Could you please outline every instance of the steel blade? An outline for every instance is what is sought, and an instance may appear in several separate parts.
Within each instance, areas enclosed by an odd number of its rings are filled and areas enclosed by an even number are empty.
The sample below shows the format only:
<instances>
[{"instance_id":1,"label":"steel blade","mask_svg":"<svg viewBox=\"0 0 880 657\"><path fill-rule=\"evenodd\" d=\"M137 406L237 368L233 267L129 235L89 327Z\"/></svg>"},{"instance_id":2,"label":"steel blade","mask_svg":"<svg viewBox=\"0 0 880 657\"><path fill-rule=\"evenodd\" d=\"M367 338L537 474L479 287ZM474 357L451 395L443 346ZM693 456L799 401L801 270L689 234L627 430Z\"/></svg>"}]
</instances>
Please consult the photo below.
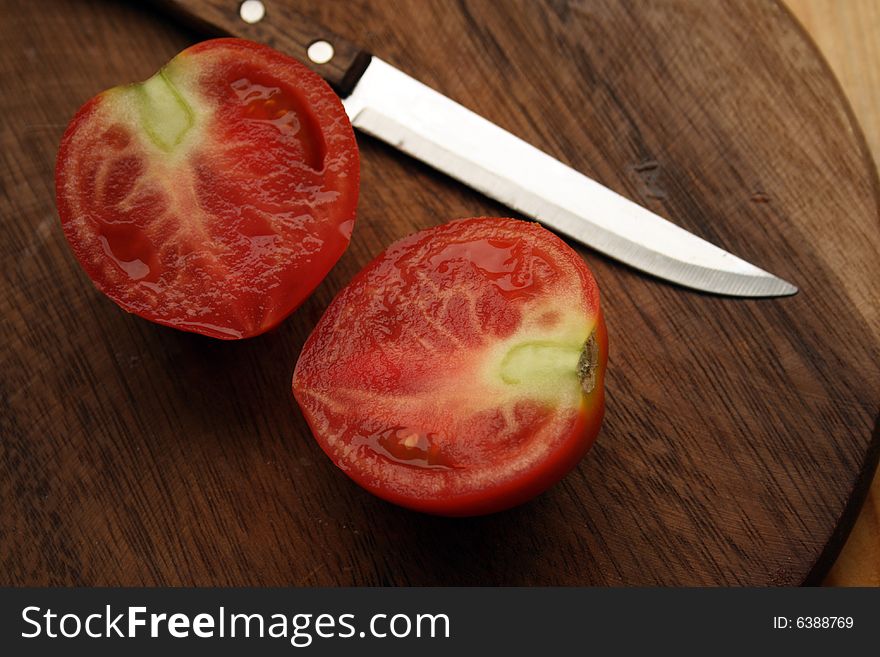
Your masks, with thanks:
<instances>
[{"instance_id":1,"label":"steel blade","mask_svg":"<svg viewBox=\"0 0 880 657\"><path fill-rule=\"evenodd\" d=\"M784 296L796 293L798 288L694 235L580 173L374 56L353 92L343 102L353 126L384 141L494 199L554 229L632 267L687 287L717 294L748 297Z\"/></svg>"}]
</instances>

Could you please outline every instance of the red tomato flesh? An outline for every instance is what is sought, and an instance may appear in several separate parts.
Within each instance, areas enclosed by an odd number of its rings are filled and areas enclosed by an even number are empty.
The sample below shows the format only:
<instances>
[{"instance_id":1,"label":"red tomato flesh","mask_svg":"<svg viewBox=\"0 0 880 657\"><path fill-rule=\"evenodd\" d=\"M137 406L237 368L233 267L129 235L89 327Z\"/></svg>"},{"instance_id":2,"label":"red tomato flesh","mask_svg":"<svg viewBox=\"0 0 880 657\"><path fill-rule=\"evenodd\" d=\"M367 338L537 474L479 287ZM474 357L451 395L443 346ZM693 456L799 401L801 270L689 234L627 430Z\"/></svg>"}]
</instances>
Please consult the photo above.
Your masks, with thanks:
<instances>
[{"instance_id":1,"label":"red tomato flesh","mask_svg":"<svg viewBox=\"0 0 880 657\"><path fill-rule=\"evenodd\" d=\"M406 507L435 514L459 516L494 512L522 503L553 485L578 463L595 440L603 415L607 338L596 283L580 256L553 234L536 224L511 219L475 218L452 222L402 239L376 258L335 298L305 344L293 375L293 392L320 446L349 477L379 497Z\"/></svg>"},{"instance_id":2,"label":"red tomato flesh","mask_svg":"<svg viewBox=\"0 0 880 657\"><path fill-rule=\"evenodd\" d=\"M97 287L124 309L158 323L219 338L234 339L257 335L276 326L309 295L347 248L354 223L359 181L358 153L353 131L338 97L321 78L296 61L263 45L237 39L219 39L200 43L180 53L148 81L107 90L86 103L75 116L62 139L56 166L56 196L62 226L74 253Z\"/></svg>"}]
</instances>

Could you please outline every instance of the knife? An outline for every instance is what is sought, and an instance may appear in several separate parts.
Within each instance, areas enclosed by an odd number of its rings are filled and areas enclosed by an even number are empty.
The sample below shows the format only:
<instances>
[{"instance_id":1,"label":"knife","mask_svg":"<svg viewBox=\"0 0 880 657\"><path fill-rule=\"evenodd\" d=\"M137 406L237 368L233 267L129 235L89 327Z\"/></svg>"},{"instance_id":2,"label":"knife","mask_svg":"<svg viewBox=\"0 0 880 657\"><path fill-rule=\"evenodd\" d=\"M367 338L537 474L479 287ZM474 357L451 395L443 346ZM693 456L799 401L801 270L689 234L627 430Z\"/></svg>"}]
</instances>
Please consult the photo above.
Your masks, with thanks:
<instances>
[{"instance_id":1,"label":"knife","mask_svg":"<svg viewBox=\"0 0 880 657\"><path fill-rule=\"evenodd\" d=\"M354 127L383 141L517 211L534 218L549 227L643 272L700 291L739 297L770 297L796 294L797 287L696 236L582 174L337 35L283 3L266 0L162 0L162 4L201 29L262 42L297 58L327 80L339 95Z\"/></svg>"}]
</instances>

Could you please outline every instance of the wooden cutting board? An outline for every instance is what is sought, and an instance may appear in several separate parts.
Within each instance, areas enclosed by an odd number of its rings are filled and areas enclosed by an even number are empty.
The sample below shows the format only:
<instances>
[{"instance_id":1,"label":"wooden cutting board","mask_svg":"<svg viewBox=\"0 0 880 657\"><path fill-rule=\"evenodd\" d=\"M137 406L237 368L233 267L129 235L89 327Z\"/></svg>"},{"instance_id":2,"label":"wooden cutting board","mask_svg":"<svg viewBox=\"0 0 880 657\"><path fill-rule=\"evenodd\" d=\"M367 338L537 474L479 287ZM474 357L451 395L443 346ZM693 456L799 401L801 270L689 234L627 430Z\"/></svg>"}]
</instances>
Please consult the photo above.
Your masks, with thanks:
<instances>
[{"instance_id":1,"label":"wooden cutting board","mask_svg":"<svg viewBox=\"0 0 880 657\"><path fill-rule=\"evenodd\" d=\"M880 154L880 42L873 37L880 32L880 4L873 0L853 0L842 5L834 0L785 0L785 4L814 40L831 67L852 107L855 116L862 127L866 141L876 163ZM823 580L823 584L843 586L880 586L880 478L875 471L874 478L850 535L829 572Z\"/></svg>"},{"instance_id":2,"label":"wooden cutting board","mask_svg":"<svg viewBox=\"0 0 880 657\"><path fill-rule=\"evenodd\" d=\"M125 314L93 288L67 248L55 215L52 173L58 139L77 106L105 87L144 78L199 36L151 9L120 2L31 2L11 1L0 26L2 282L0 295L0 585L65 585L796 584L821 579L847 535L877 460L880 398L880 241L877 178L859 129L824 61L783 7L776 3L530 1L297 2L302 11L573 166L713 242L800 286L798 296L772 300L730 300L690 292L662 283L580 248L599 280L611 339L606 420L596 448L564 481L530 504L494 516L454 521L411 513L372 498L336 470L315 444L290 393L290 379L300 347L334 294L377 252L406 233L460 216L511 212L362 135L362 188L358 222L349 251L310 299L277 332L244 342L223 343L157 326Z\"/></svg>"}]
</instances>

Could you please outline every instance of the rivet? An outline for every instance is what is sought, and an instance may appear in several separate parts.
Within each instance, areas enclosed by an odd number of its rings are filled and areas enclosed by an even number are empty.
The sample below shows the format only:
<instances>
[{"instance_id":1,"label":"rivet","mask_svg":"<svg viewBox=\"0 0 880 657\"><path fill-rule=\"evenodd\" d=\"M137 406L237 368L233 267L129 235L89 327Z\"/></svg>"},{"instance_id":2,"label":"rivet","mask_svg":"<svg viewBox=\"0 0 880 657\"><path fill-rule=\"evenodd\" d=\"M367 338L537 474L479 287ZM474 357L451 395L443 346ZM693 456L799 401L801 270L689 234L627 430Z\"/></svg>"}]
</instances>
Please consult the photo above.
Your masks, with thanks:
<instances>
[{"instance_id":1,"label":"rivet","mask_svg":"<svg viewBox=\"0 0 880 657\"><path fill-rule=\"evenodd\" d=\"M307 50L307 54L310 60L316 64L324 64L330 61L333 57L335 53L332 44L324 40L318 40L309 45Z\"/></svg>"},{"instance_id":2,"label":"rivet","mask_svg":"<svg viewBox=\"0 0 880 657\"><path fill-rule=\"evenodd\" d=\"M264 4L259 0L246 0L240 4L240 16L243 21L250 24L254 24L259 22L265 17L266 11Z\"/></svg>"}]
</instances>

